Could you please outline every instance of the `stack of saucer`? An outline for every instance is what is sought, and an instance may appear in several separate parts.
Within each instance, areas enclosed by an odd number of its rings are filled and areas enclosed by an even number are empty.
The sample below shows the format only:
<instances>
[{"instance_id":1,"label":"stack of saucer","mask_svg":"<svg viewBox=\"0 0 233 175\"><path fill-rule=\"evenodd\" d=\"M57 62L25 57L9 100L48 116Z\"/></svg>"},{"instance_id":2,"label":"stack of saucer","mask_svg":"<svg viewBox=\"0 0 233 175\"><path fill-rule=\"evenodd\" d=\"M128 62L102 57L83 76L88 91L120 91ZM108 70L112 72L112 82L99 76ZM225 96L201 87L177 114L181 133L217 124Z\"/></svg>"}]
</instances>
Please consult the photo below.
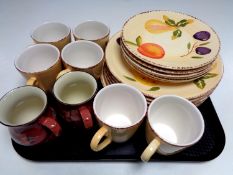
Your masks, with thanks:
<instances>
[{"instance_id":1,"label":"stack of saucer","mask_svg":"<svg viewBox=\"0 0 233 175\"><path fill-rule=\"evenodd\" d=\"M123 58L130 67L139 73L154 80L158 80L163 82L180 83L193 81L206 75L211 69L218 56L220 48L220 41L213 29L201 21L191 16L180 13L168 11L148 11L150 12L141 13L130 18L124 25L121 34L122 38L121 47Z\"/></svg>"},{"instance_id":2,"label":"stack of saucer","mask_svg":"<svg viewBox=\"0 0 233 175\"><path fill-rule=\"evenodd\" d=\"M222 77L223 73L223 64L219 55L217 57L214 61L210 66L209 71L202 76L192 81L187 82L183 83L175 83L165 82L159 81L152 79L144 74L137 71L129 65L126 61L123 55L122 50L120 43L121 35L121 31L112 37L107 45L105 55L106 59L106 63L103 70L101 77L101 81L104 86L115 83L123 83L131 85L135 87L141 91L145 96L149 105L153 99L162 95L169 94L173 94L181 96L189 100L198 106L204 102L210 95L218 85Z\"/></svg>"}]
</instances>

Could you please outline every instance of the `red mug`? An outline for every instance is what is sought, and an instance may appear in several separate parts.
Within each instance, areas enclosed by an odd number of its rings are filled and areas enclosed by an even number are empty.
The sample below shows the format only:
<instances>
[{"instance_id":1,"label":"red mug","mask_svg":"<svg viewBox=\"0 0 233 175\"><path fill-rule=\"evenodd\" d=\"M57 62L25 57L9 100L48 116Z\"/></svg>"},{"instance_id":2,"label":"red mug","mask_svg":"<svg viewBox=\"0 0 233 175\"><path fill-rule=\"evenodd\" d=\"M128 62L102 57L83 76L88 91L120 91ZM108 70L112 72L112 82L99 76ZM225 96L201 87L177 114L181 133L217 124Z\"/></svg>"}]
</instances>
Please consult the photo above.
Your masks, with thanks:
<instances>
[{"instance_id":1,"label":"red mug","mask_svg":"<svg viewBox=\"0 0 233 175\"><path fill-rule=\"evenodd\" d=\"M37 87L29 86L23 86L14 89L9 92L2 97L0 101L0 122L4 125L8 127L11 137L15 142L21 145L27 146L31 146L43 143L51 139L52 138L61 134L61 128L59 124L56 119L56 115L54 109L48 106L47 96L44 91Z\"/></svg>"},{"instance_id":2,"label":"red mug","mask_svg":"<svg viewBox=\"0 0 233 175\"><path fill-rule=\"evenodd\" d=\"M84 128L88 129L93 127L93 123L92 116L93 115L92 108L92 100L97 90L97 82L93 76L85 72L77 71L67 72L63 74L59 74L58 78L54 85L53 89L53 93L55 98L57 102L57 108L59 113L64 120L71 125L78 128Z\"/></svg>"}]
</instances>

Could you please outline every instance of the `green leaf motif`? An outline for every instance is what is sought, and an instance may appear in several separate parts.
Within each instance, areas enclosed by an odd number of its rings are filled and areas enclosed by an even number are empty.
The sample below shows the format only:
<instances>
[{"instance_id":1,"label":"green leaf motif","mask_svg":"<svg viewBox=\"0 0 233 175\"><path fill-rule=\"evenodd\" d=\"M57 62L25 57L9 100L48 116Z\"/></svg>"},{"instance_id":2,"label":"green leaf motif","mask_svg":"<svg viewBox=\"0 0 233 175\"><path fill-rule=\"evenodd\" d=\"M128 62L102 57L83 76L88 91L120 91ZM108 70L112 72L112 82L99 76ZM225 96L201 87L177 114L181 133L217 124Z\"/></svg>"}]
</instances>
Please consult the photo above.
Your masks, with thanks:
<instances>
[{"instance_id":1,"label":"green leaf motif","mask_svg":"<svg viewBox=\"0 0 233 175\"><path fill-rule=\"evenodd\" d=\"M209 44L211 42L206 42L201 44L198 46L203 46Z\"/></svg>"},{"instance_id":2,"label":"green leaf motif","mask_svg":"<svg viewBox=\"0 0 233 175\"><path fill-rule=\"evenodd\" d=\"M138 36L136 39L137 46L140 46L142 44L142 40L141 36Z\"/></svg>"},{"instance_id":3,"label":"green leaf motif","mask_svg":"<svg viewBox=\"0 0 233 175\"><path fill-rule=\"evenodd\" d=\"M176 26L176 24L174 20L168 18L165 22L167 25L175 27L173 26Z\"/></svg>"},{"instance_id":4,"label":"green leaf motif","mask_svg":"<svg viewBox=\"0 0 233 175\"><path fill-rule=\"evenodd\" d=\"M197 56L193 56L190 58L198 59L202 59L204 57Z\"/></svg>"},{"instance_id":5,"label":"green leaf motif","mask_svg":"<svg viewBox=\"0 0 233 175\"><path fill-rule=\"evenodd\" d=\"M206 85L205 81L201 78L194 80L193 82L198 88L203 89L204 89L205 85Z\"/></svg>"},{"instance_id":6,"label":"green leaf motif","mask_svg":"<svg viewBox=\"0 0 233 175\"><path fill-rule=\"evenodd\" d=\"M191 44L190 41L187 45L188 51L191 47Z\"/></svg>"},{"instance_id":7,"label":"green leaf motif","mask_svg":"<svg viewBox=\"0 0 233 175\"><path fill-rule=\"evenodd\" d=\"M182 36L182 31L179 29L175 30L173 33L172 40L173 40Z\"/></svg>"},{"instance_id":8,"label":"green leaf motif","mask_svg":"<svg viewBox=\"0 0 233 175\"><path fill-rule=\"evenodd\" d=\"M184 27L188 24L188 20L184 19L180 21L175 25L178 27Z\"/></svg>"},{"instance_id":9,"label":"green leaf motif","mask_svg":"<svg viewBox=\"0 0 233 175\"><path fill-rule=\"evenodd\" d=\"M203 79L207 79L212 78L217 76L219 74L211 73L207 73L206 75L201 78Z\"/></svg>"},{"instance_id":10,"label":"green leaf motif","mask_svg":"<svg viewBox=\"0 0 233 175\"><path fill-rule=\"evenodd\" d=\"M155 91L160 90L160 87L151 87L151 88L147 90L149 91Z\"/></svg>"},{"instance_id":11,"label":"green leaf motif","mask_svg":"<svg viewBox=\"0 0 233 175\"><path fill-rule=\"evenodd\" d=\"M126 76L124 76L125 78L131 81L136 81L136 80L130 77Z\"/></svg>"},{"instance_id":12,"label":"green leaf motif","mask_svg":"<svg viewBox=\"0 0 233 175\"><path fill-rule=\"evenodd\" d=\"M126 43L131 45L138 46L138 45L130 41L125 41Z\"/></svg>"}]
</instances>

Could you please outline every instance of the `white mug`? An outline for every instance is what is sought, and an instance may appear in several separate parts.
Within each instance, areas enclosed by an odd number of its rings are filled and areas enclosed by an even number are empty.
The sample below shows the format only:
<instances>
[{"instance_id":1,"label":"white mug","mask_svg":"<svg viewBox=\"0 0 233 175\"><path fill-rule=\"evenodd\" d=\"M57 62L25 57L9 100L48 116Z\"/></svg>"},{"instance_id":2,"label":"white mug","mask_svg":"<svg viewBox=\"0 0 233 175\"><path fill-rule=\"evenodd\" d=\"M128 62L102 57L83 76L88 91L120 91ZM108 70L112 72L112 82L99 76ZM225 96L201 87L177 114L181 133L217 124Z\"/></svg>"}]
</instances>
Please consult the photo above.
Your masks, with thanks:
<instances>
[{"instance_id":1,"label":"white mug","mask_svg":"<svg viewBox=\"0 0 233 175\"><path fill-rule=\"evenodd\" d=\"M90 144L92 151L99 151L103 149L107 146L113 141L119 143L124 142L131 138L138 128L142 122L146 113L147 109L147 103L145 98L143 94L137 89L129 85L123 84L114 84L107 86L100 90L97 94L94 100L93 105L94 112L98 122L99 122L100 128L93 137ZM105 137L106 137L101 143L101 139Z\"/></svg>"},{"instance_id":2,"label":"white mug","mask_svg":"<svg viewBox=\"0 0 233 175\"><path fill-rule=\"evenodd\" d=\"M108 42L109 38L110 30L108 26L101 22L97 21L87 21L82 23L78 25L77 25L73 31L74 36L75 40L87 40L92 41L98 44L99 44L104 50Z\"/></svg>"},{"instance_id":3,"label":"white mug","mask_svg":"<svg viewBox=\"0 0 233 175\"><path fill-rule=\"evenodd\" d=\"M31 37L35 43L44 43L51 44L55 46L60 50L67 44L71 42L71 29L67 26L64 24L56 22L47 22L42 24L32 31Z\"/></svg>"},{"instance_id":4,"label":"white mug","mask_svg":"<svg viewBox=\"0 0 233 175\"><path fill-rule=\"evenodd\" d=\"M77 41L70 43L63 48L61 55L62 60L64 65L66 69L62 71L61 72L58 76L59 77L65 73L72 71L83 71L88 73L92 75L98 80L100 76L102 71L104 60L104 54L103 50L99 45L95 43L90 41L80 40L81 41Z\"/></svg>"},{"instance_id":5,"label":"white mug","mask_svg":"<svg viewBox=\"0 0 233 175\"><path fill-rule=\"evenodd\" d=\"M51 91L55 81L58 73L62 70L62 63L60 57L60 53L58 49L54 46L50 44L37 44L30 46L21 53L15 60L14 65L15 63L15 67L27 80L27 85L33 85L37 86L46 91Z\"/></svg>"},{"instance_id":6,"label":"white mug","mask_svg":"<svg viewBox=\"0 0 233 175\"><path fill-rule=\"evenodd\" d=\"M155 152L164 155L169 155L174 154L197 143L201 138L204 132L204 122L203 117L201 113L196 106L186 99L175 95L165 95L159 97L152 101L148 109L148 113L146 127L146 138L149 145L147 147L141 155L141 159L146 162L150 159Z\"/></svg>"}]
</instances>

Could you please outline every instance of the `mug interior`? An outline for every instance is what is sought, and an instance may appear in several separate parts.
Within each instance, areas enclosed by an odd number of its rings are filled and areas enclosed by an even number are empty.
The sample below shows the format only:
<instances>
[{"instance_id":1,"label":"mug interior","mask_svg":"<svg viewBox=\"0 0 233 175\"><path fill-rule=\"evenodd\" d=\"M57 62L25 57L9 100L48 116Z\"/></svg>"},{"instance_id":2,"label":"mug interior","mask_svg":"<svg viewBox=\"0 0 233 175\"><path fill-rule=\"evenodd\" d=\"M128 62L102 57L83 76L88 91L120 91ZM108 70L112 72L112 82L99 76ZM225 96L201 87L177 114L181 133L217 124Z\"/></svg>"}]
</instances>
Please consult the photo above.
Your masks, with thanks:
<instances>
[{"instance_id":1,"label":"mug interior","mask_svg":"<svg viewBox=\"0 0 233 175\"><path fill-rule=\"evenodd\" d=\"M138 123L143 119L146 113L147 107L147 103L145 98L142 93L135 88L131 86L123 84L112 84L100 90L96 96L94 100L93 107L95 114L99 120L108 125L113 127L120 128L124 128L129 127Z\"/></svg>"},{"instance_id":2,"label":"mug interior","mask_svg":"<svg viewBox=\"0 0 233 175\"><path fill-rule=\"evenodd\" d=\"M195 105L185 99L181 97L169 95L160 97L152 102L149 107L148 112L148 119L151 126L155 133L161 138L165 141L172 144L183 146L191 145L196 142L200 139L204 131L204 123L202 115Z\"/></svg>"},{"instance_id":3,"label":"mug interior","mask_svg":"<svg viewBox=\"0 0 233 175\"><path fill-rule=\"evenodd\" d=\"M73 67L80 68L87 68L92 67L96 65L100 62L102 61L104 54L102 49L100 46L93 42L81 40L82 41L78 41L71 43L70 43L63 48L62 53L62 58L64 62Z\"/></svg>"},{"instance_id":4,"label":"mug interior","mask_svg":"<svg viewBox=\"0 0 233 175\"><path fill-rule=\"evenodd\" d=\"M25 87L20 87L12 90L2 97L0 101L0 121L4 124L8 126L16 126L25 124L30 122L36 119L45 110L47 103L47 99L46 95L43 90L39 89L39 88L31 86L23 86Z\"/></svg>"},{"instance_id":5,"label":"mug interior","mask_svg":"<svg viewBox=\"0 0 233 175\"><path fill-rule=\"evenodd\" d=\"M95 40L100 39L108 35L109 33L109 27L104 24L100 22L96 21L86 21L88 22L84 22L75 27L74 31L73 31L75 36L80 39L91 40Z\"/></svg>"},{"instance_id":6,"label":"mug interior","mask_svg":"<svg viewBox=\"0 0 233 175\"><path fill-rule=\"evenodd\" d=\"M31 37L35 40L39 42L55 42L60 40L64 38L69 35L70 31L70 28L65 25L61 23L51 22L52 23L47 23L43 24L38 27L32 32L32 36Z\"/></svg>"},{"instance_id":7,"label":"mug interior","mask_svg":"<svg viewBox=\"0 0 233 175\"><path fill-rule=\"evenodd\" d=\"M18 70L23 72L30 73L34 73L44 71L53 66L59 59L59 55L60 55L59 51L55 46L48 44L37 44L27 48L15 61L15 65Z\"/></svg>"},{"instance_id":8,"label":"mug interior","mask_svg":"<svg viewBox=\"0 0 233 175\"><path fill-rule=\"evenodd\" d=\"M55 97L62 103L70 105L75 105L84 103L89 100L93 97L97 89L97 83L94 77L87 73L78 71L74 71L76 72L70 72L62 76L55 82L53 90Z\"/></svg>"}]
</instances>

